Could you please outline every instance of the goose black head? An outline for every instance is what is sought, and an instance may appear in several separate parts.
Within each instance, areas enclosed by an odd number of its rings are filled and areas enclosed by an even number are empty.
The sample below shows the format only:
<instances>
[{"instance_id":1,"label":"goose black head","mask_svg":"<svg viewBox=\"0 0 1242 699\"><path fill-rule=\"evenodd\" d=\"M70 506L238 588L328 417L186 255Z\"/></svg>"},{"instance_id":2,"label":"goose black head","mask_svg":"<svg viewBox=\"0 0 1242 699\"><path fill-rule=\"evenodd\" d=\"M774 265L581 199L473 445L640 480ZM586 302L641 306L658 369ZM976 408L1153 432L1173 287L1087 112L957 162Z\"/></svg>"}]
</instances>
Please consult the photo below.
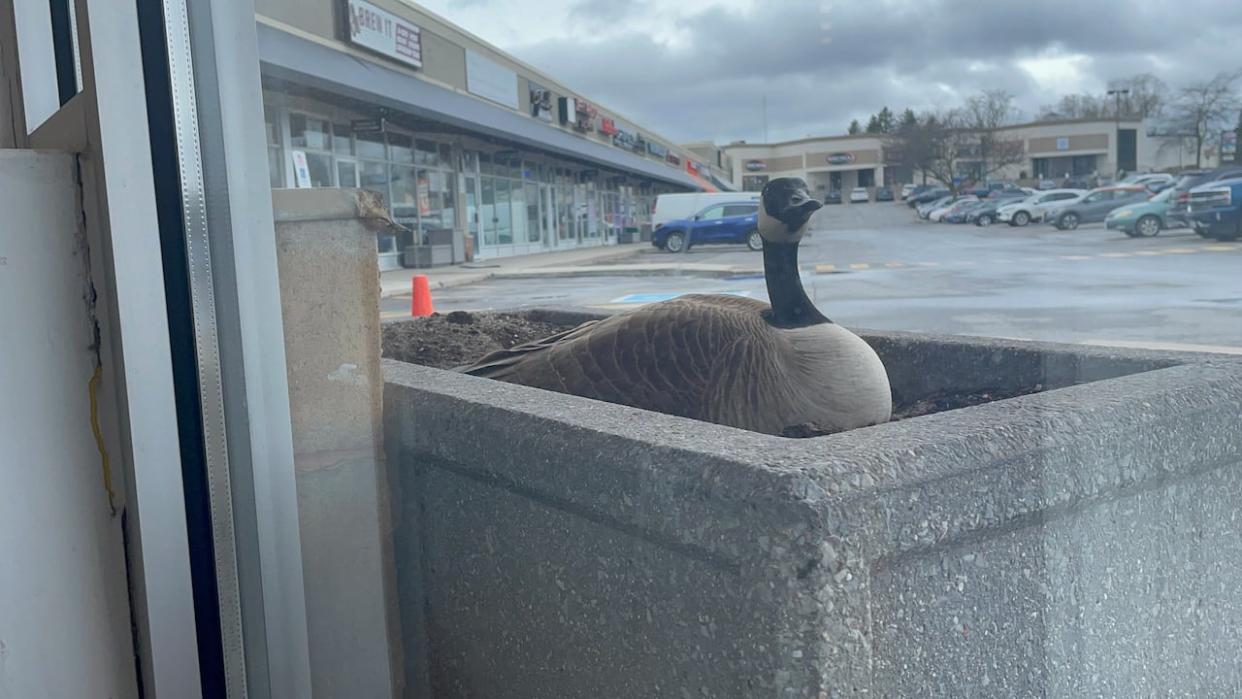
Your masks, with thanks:
<instances>
[{"instance_id":1,"label":"goose black head","mask_svg":"<svg viewBox=\"0 0 1242 699\"><path fill-rule=\"evenodd\" d=\"M758 228L761 235L766 241L774 243L797 243L804 233L812 214L822 207L822 203L810 197L807 185L803 179L794 177L781 177L770 180L762 189L758 218Z\"/></svg>"}]
</instances>

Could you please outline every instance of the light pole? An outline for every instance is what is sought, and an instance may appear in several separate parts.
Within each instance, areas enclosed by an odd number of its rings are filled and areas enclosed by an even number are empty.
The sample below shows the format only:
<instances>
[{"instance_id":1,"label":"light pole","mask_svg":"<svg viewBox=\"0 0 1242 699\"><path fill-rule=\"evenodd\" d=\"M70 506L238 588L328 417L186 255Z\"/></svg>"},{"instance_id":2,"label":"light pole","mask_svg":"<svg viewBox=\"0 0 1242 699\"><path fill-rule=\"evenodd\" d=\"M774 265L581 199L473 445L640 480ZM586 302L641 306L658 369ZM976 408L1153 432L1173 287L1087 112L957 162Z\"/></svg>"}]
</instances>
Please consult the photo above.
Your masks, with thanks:
<instances>
[{"instance_id":1,"label":"light pole","mask_svg":"<svg viewBox=\"0 0 1242 699\"><path fill-rule=\"evenodd\" d=\"M1130 89L1111 89L1107 91L1107 95L1115 97L1115 152L1116 156L1115 161L1115 171L1119 173L1120 171L1120 103L1122 96L1130 94Z\"/></svg>"}]
</instances>

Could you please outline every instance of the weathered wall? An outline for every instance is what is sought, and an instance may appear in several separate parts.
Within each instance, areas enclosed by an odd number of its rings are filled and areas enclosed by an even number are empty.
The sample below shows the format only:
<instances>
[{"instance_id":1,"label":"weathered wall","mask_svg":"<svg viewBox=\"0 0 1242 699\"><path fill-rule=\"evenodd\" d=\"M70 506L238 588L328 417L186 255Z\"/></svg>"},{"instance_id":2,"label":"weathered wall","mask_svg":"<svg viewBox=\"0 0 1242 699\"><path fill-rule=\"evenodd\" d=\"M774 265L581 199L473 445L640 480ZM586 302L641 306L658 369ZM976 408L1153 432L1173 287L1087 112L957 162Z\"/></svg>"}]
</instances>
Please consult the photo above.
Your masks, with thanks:
<instances>
[{"instance_id":1,"label":"weathered wall","mask_svg":"<svg viewBox=\"0 0 1242 699\"><path fill-rule=\"evenodd\" d=\"M1242 687L1242 670L1229 660L1242 652L1242 589L1230 583L1242 570L1242 439L1233 425L1242 403L1242 363L1222 358L882 333L866 335L891 368L898 402L926 397L945 387L1001 390L1042 384L1057 390L816 439L787 440L393 362L385 363L389 463L402 488L396 551L408 666L447 696L1051 696L1183 694L1220 696Z\"/></svg>"},{"instance_id":2,"label":"weathered wall","mask_svg":"<svg viewBox=\"0 0 1242 699\"><path fill-rule=\"evenodd\" d=\"M357 190L320 189L312 190L274 190L273 199L294 446L313 686L316 696L393 696L401 682L400 669L390 662L399 641L391 581L386 484L381 481L381 377L379 363L379 287L375 236L359 215L358 197L374 196Z\"/></svg>"},{"instance_id":3,"label":"weathered wall","mask_svg":"<svg viewBox=\"0 0 1242 699\"><path fill-rule=\"evenodd\" d=\"M121 519L111 514L91 418L90 383L96 366L94 321L90 306L92 296L73 155L0 150L0 402L0 693L0 697L137 697ZM103 374L96 393L105 448L110 451L115 493L122 494L120 445L109 415L112 377Z\"/></svg>"}]
</instances>

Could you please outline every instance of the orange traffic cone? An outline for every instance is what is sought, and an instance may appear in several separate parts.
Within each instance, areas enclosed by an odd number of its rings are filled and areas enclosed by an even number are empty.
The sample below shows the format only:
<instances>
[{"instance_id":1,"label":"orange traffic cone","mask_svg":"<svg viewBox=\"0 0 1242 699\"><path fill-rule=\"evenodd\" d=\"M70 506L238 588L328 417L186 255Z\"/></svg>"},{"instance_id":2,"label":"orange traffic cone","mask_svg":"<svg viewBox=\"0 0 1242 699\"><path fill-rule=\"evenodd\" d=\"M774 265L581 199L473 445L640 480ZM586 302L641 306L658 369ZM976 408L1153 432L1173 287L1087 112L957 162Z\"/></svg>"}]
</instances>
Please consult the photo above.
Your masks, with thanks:
<instances>
[{"instance_id":1,"label":"orange traffic cone","mask_svg":"<svg viewBox=\"0 0 1242 699\"><path fill-rule=\"evenodd\" d=\"M412 277L412 287L411 316L416 317L430 316L434 313L433 305L428 278L424 275L416 275Z\"/></svg>"}]
</instances>

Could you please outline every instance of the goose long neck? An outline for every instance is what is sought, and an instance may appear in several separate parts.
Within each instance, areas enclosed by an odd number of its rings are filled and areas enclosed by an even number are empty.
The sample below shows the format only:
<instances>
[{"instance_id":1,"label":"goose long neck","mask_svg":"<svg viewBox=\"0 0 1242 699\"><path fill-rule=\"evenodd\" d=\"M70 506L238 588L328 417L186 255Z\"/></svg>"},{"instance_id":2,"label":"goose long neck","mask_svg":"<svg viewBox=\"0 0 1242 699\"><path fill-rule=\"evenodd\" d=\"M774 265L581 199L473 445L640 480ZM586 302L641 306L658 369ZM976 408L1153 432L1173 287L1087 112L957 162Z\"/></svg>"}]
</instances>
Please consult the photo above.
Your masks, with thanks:
<instances>
[{"instance_id":1,"label":"goose long neck","mask_svg":"<svg viewBox=\"0 0 1242 699\"><path fill-rule=\"evenodd\" d=\"M831 322L815 307L803 288L798 267L798 242L776 243L765 240L763 246L765 277L771 308L770 322L777 327L798 327Z\"/></svg>"}]
</instances>

